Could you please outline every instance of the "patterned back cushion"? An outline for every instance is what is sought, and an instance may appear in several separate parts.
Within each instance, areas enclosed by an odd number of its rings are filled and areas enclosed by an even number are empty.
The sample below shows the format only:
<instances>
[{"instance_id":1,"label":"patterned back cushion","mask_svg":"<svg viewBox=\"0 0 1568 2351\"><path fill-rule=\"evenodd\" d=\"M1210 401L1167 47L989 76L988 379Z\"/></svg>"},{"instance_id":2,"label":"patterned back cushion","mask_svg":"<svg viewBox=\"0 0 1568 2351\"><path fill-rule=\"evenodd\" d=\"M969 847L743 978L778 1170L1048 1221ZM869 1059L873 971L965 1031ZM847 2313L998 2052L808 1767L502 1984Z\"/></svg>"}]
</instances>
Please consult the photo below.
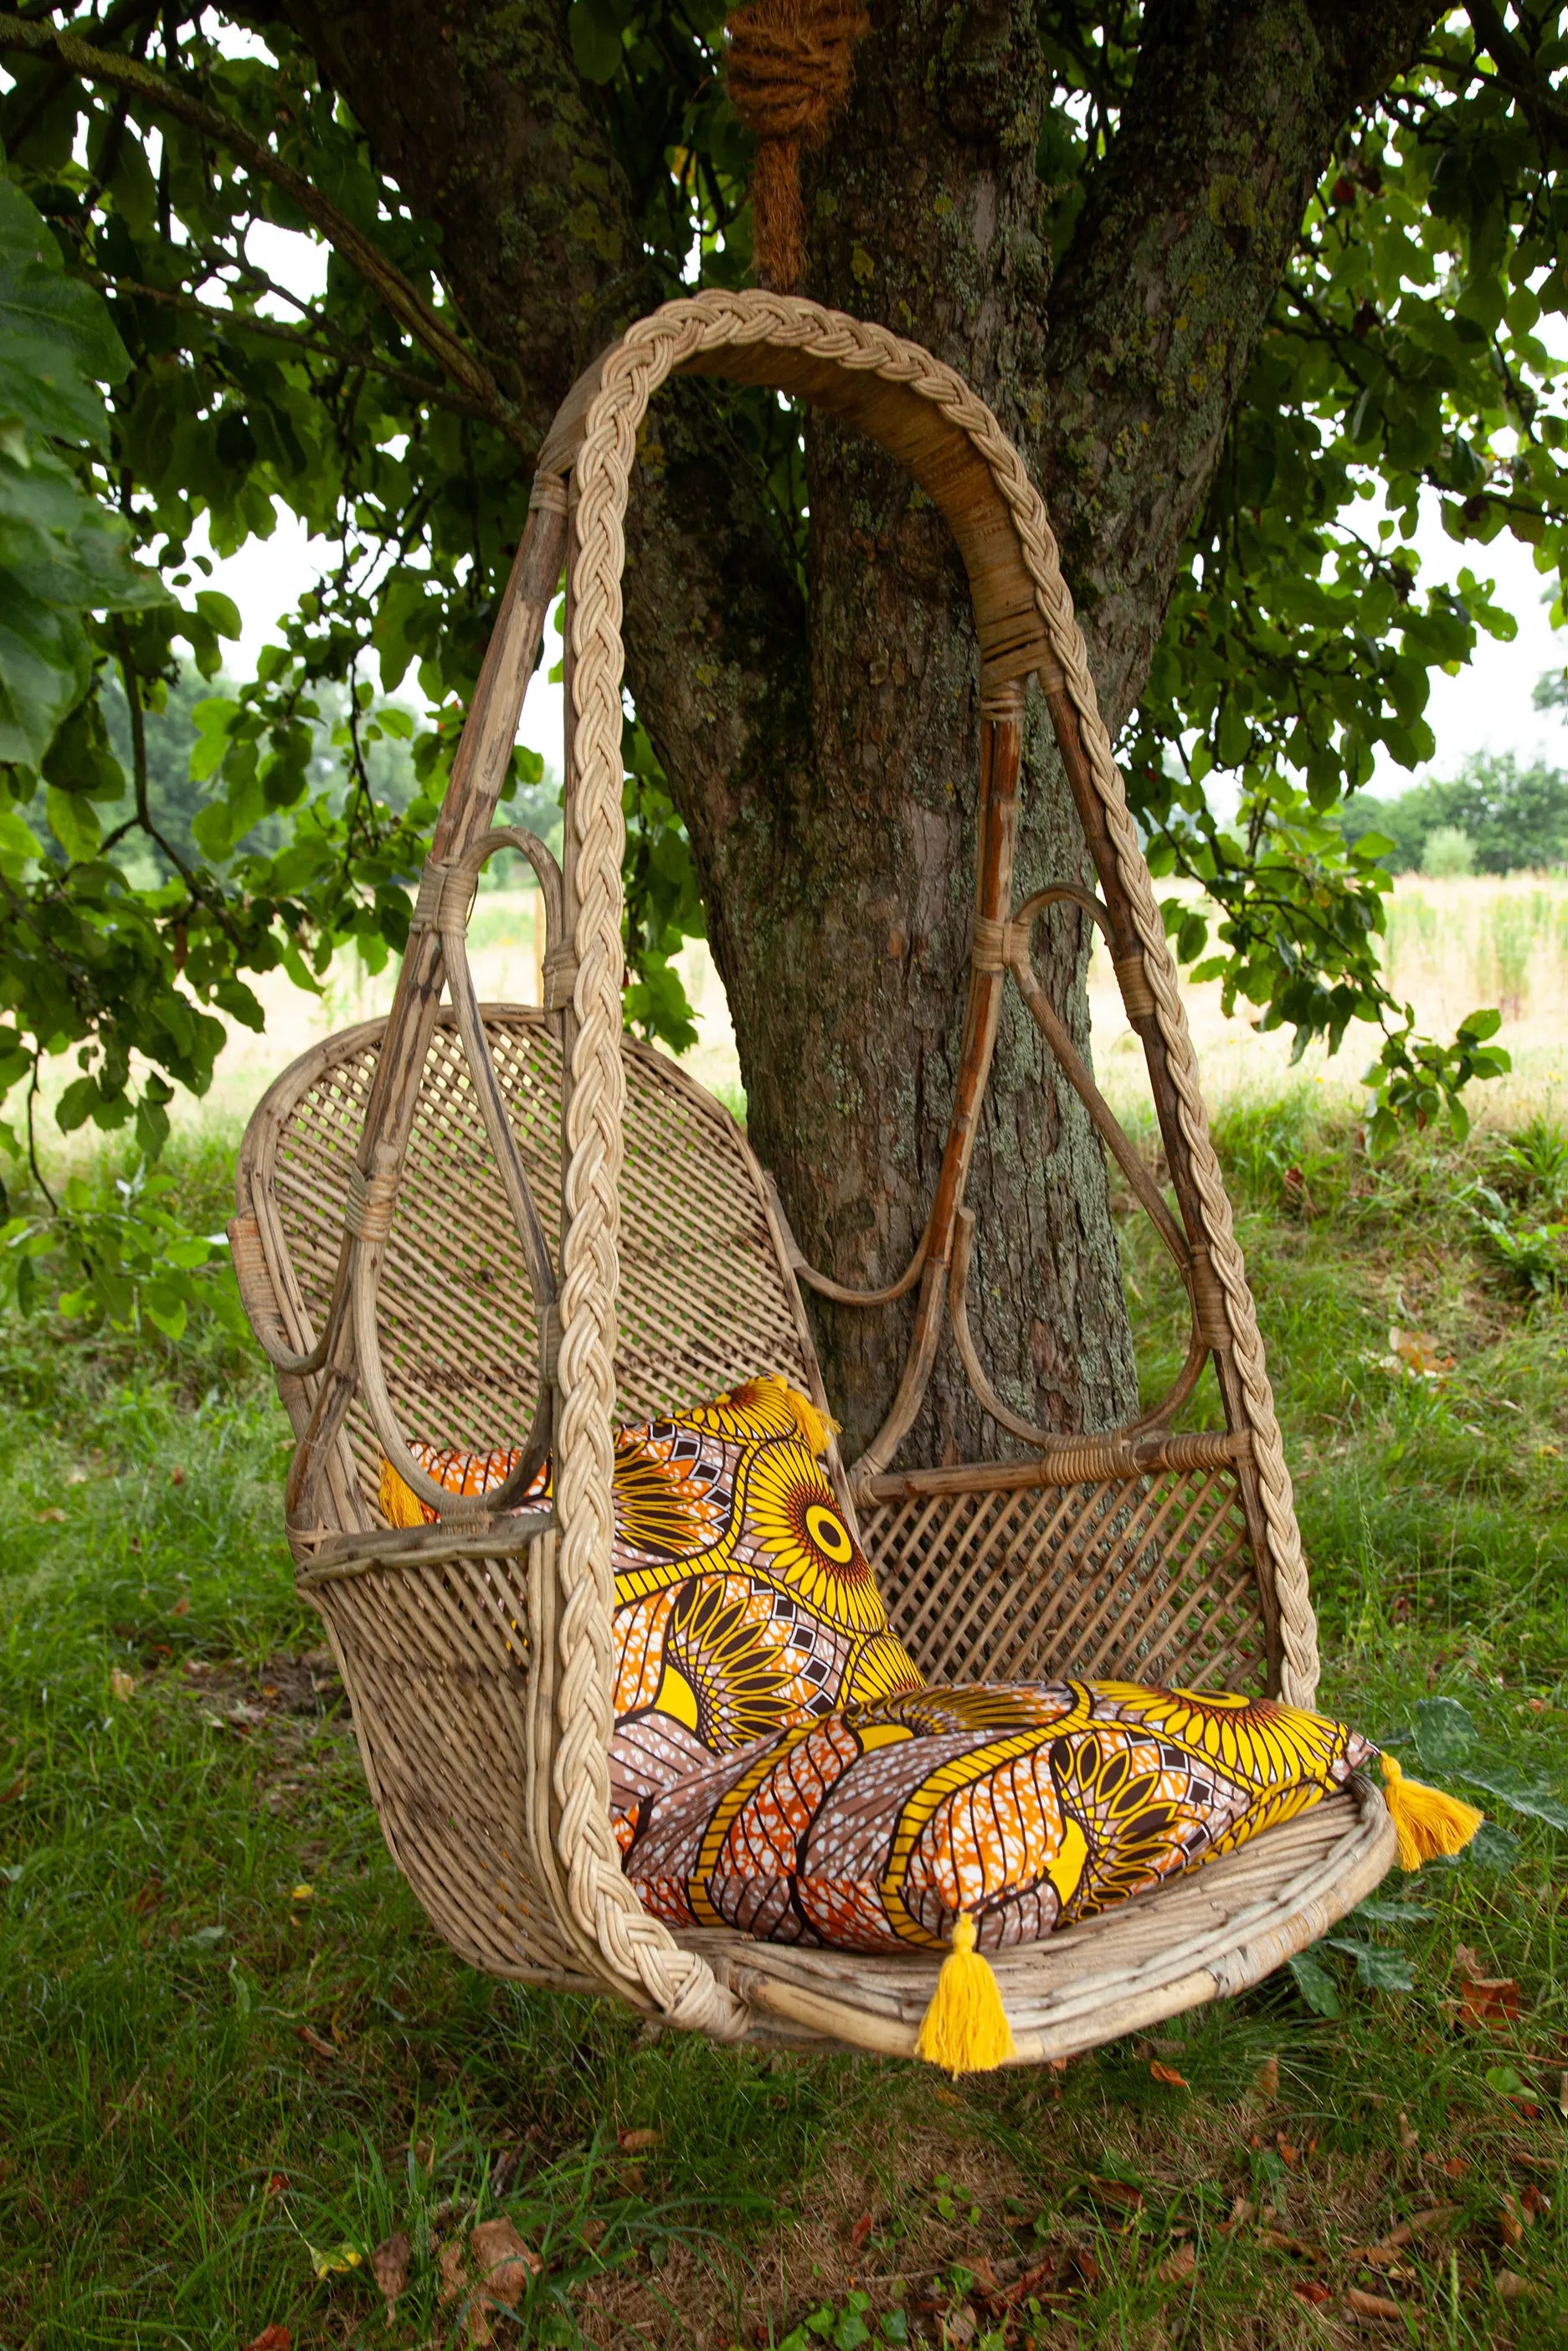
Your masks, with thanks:
<instances>
[{"instance_id":1,"label":"patterned back cushion","mask_svg":"<svg viewBox=\"0 0 1568 2351\"><path fill-rule=\"evenodd\" d=\"M612 1769L618 1832L628 1847L643 1809L656 1793L761 1738L809 1723L844 1706L921 1688L922 1677L888 1625L876 1583L824 1473L830 1424L778 1374L754 1379L708 1405L617 1432L614 1469L616 1697ZM502 1482L519 1456L513 1450L477 1455L421 1445L414 1448L428 1474L455 1492L483 1492ZM437 1518L387 1466L382 1479L382 1502L393 1524L418 1524ZM550 1490L548 1464L528 1498L540 1499Z\"/></svg>"}]
</instances>

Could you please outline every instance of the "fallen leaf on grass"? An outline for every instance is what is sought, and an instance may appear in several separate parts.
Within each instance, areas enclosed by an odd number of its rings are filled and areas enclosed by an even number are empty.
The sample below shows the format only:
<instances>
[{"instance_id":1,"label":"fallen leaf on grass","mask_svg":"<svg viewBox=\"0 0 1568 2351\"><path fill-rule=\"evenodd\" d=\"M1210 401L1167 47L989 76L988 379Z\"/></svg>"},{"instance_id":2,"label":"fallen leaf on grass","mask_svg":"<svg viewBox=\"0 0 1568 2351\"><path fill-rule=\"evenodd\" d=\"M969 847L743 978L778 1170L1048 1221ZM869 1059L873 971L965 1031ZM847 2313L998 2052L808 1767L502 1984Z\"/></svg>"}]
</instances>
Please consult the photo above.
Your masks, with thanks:
<instances>
[{"instance_id":1,"label":"fallen leaf on grass","mask_svg":"<svg viewBox=\"0 0 1568 2351\"><path fill-rule=\"evenodd\" d=\"M340 2053L338 2048L317 2032L308 2024L299 2024L296 2029L298 2037L316 2053L326 2059L337 2060Z\"/></svg>"},{"instance_id":2,"label":"fallen leaf on grass","mask_svg":"<svg viewBox=\"0 0 1568 2351\"><path fill-rule=\"evenodd\" d=\"M530 2279L542 2272L544 2265L540 2256L521 2238L511 2220L504 2215L476 2226L471 2233L469 2249L472 2262L486 2293L515 2310Z\"/></svg>"},{"instance_id":3,"label":"fallen leaf on grass","mask_svg":"<svg viewBox=\"0 0 1568 2351\"><path fill-rule=\"evenodd\" d=\"M244 2346L244 2351L292 2351L293 2339L290 2328L279 2323L274 2323L267 2325Z\"/></svg>"},{"instance_id":4,"label":"fallen leaf on grass","mask_svg":"<svg viewBox=\"0 0 1568 2351\"><path fill-rule=\"evenodd\" d=\"M1507 2303L1518 2301L1530 2293L1529 2282L1518 2273L1504 2268L1495 2274L1493 2282L1498 2296Z\"/></svg>"},{"instance_id":5,"label":"fallen leaf on grass","mask_svg":"<svg viewBox=\"0 0 1568 2351\"><path fill-rule=\"evenodd\" d=\"M466 2265L461 2242L454 2239L437 2248L441 2283L438 2300L443 2306L456 2297L462 2291L466 2281Z\"/></svg>"},{"instance_id":6,"label":"fallen leaf on grass","mask_svg":"<svg viewBox=\"0 0 1568 2351\"><path fill-rule=\"evenodd\" d=\"M1277 2136L1276 2144L1278 2153L1287 2167L1292 2168L1296 2167L1300 2159L1300 2150L1281 2134Z\"/></svg>"},{"instance_id":7,"label":"fallen leaf on grass","mask_svg":"<svg viewBox=\"0 0 1568 2351\"><path fill-rule=\"evenodd\" d=\"M188 1595L182 1595L171 1610L172 1616L182 1618L188 1614L191 1603Z\"/></svg>"},{"instance_id":8,"label":"fallen leaf on grass","mask_svg":"<svg viewBox=\"0 0 1568 2351\"><path fill-rule=\"evenodd\" d=\"M1255 2207L1244 2197L1237 2196L1234 2199L1230 2214L1226 2221L1218 2224L1217 2233L1228 2238L1253 2218Z\"/></svg>"},{"instance_id":9,"label":"fallen leaf on grass","mask_svg":"<svg viewBox=\"0 0 1568 2351\"><path fill-rule=\"evenodd\" d=\"M318 2280L324 2280L329 2275L349 2273L363 2265L363 2257L359 2249L346 2242L330 2249L318 2249L307 2241L307 2248Z\"/></svg>"},{"instance_id":10,"label":"fallen leaf on grass","mask_svg":"<svg viewBox=\"0 0 1568 2351\"><path fill-rule=\"evenodd\" d=\"M1094 2176L1088 2182L1089 2190L1095 2198L1119 2205L1130 2213L1140 2212L1144 2207L1144 2198L1142 2190L1124 2181Z\"/></svg>"},{"instance_id":11,"label":"fallen leaf on grass","mask_svg":"<svg viewBox=\"0 0 1568 2351\"><path fill-rule=\"evenodd\" d=\"M1533 2212L1522 2210L1512 2195L1506 2195L1499 2210L1499 2229L1503 2241L1511 2250L1522 2241L1525 2231L1534 2218Z\"/></svg>"},{"instance_id":12,"label":"fallen leaf on grass","mask_svg":"<svg viewBox=\"0 0 1568 2351\"><path fill-rule=\"evenodd\" d=\"M1353 2287L1348 2289L1345 2297L1347 2308L1357 2316L1399 2320L1403 2315L1402 2306L1391 2298Z\"/></svg>"},{"instance_id":13,"label":"fallen leaf on grass","mask_svg":"<svg viewBox=\"0 0 1568 2351\"><path fill-rule=\"evenodd\" d=\"M1191 2086L1179 2072L1158 2060L1152 2060L1150 2065L1151 2075L1157 2081L1165 2085L1187 2089Z\"/></svg>"},{"instance_id":14,"label":"fallen leaf on grass","mask_svg":"<svg viewBox=\"0 0 1568 2351\"><path fill-rule=\"evenodd\" d=\"M63 1508L57 1506L49 1506L37 1512L37 1517L39 1523L60 1523L65 1521L66 1513Z\"/></svg>"},{"instance_id":15,"label":"fallen leaf on grass","mask_svg":"<svg viewBox=\"0 0 1568 2351\"><path fill-rule=\"evenodd\" d=\"M1397 2128L1401 2147L1406 2154L1413 2153L1419 2145L1419 2132L1409 2124L1407 2116L1402 2109L1397 2116Z\"/></svg>"},{"instance_id":16,"label":"fallen leaf on grass","mask_svg":"<svg viewBox=\"0 0 1568 2351\"><path fill-rule=\"evenodd\" d=\"M1469 2169L1469 2159L1456 2154L1446 2160L1442 2168L1446 2176L1456 2180L1460 2180L1467 2177ZM1564 2083L1568 2085L1568 2074L1564 2074Z\"/></svg>"},{"instance_id":17,"label":"fallen leaf on grass","mask_svg":"<svg viewBox=\"0 0 1568 2351\"><path fill-rule=\"evenodd\" d=\"M273 2171L269 2176L266 2184L265 2193L268 2198L287 2191L291 2183L287 2174L281 2171Z\"/></svg>"},{"instance_id":18,"label":"fallen leaf on grass","mask_svg":"<svg viewBox=\"0 0 1568 2351\"><path fill-rule=\"evenodd\" d=\"M24 1793L26 1784L25 1775L17 1775L4 1791L0 1791L0 1803L7 1803L16 1800ZM1564 2082L1568 2085L1568 2075L1564 2075Z\"/></svg>"},{"instance_id":19,"label":"fallen leaf on grass","mask_svg":"<svg viewBox=\"0 0 1568 2351\"><path fill-rule=\"evenodd\" d=\"M1332 2300L1332 2290L1318 2280L1299 2280L1292 2283L1291 2291L1301 2300L1312 2306L1320 2306Z\"/></svg>"},{"instance_id":20,"label":"fallen leaf on grass","mask_svg":"<svg viewBox=\"0 0 1568 2351\"><path fill-rule=\"evenodd\" d=\"M1270 2056L1259 2064L1254 2076L1254 2089L1263 2097L1271 2099L1277 2096L1279 2088L1279 2063L1276 2056Z\"/></svg>"},{"instance_id":21,"label":"fallen leaf on grass","mask_svg":"<svg viewBox=\"0 0 1568 2351\"><path fill-rule=\"evenodd\" d=\"M314 1886L308 1883L301 1881L292 1888L290 1898L294 1904L303 1904L310 1902L314 1897Z\"/></svg>"},{"instance_id":22,"label":"fallen leaf on grass","mask_svg":"<svg viewBox=\"0 0 1568 2351\"><path fill-rule=\"evenodd\" d=\"M1061 2264L1058 2255L1053 2252L1027 2268L1006 2286L994 2289L989 2297L991 2315L1001 2316L1025 2301L1030 2296L1051 2287L1056 2281ZM1079 2261L1089 2257L1079 2255Z\"/></svg>"},{"instance_id":23,"label":"fallen leaf on grass","mask_svg":"<svg viewBox=\"0 0 1568 2351\"><path fill-rule=\"evenodd\" d=\"M1469 2030L1503 2030L1519 2020L1521 2006L1521 1988L1515 1979L1492 1978L1483 1973L1474 1950L1462 1944L1455 1951L1454 1970L1460 1982L1459 2024Z\"/></svg>"},{"instance_id":24,"label":"fallen leaf on grass","mask_svg":"<svg viewBox=\"0 0 1568 2351\"><path fill-rule=\"evenodd\" d=\"M122 1668L116 1667L111 1670L110 1677L110 1690L115 1699L123 1701L131 1698L135 1693L138 1686L136 1677Z\"/></svg>"},{"instance_id":25,"label":"fallen leaf on grass","mask_svg":"<svg viewBox=\"0 0 1568 2351\"><path fill-rule=\"evenodd\" d=\"M1298 2237L1272 2228L1267 2228L1260 2232L1260 2241L1267 2249L1288 2253L1301 2258L1318 2260L1322 2258L1322 2249Z\"/></svg>"},{"instance_id":26,"label":"fallen leaf on grass","mask_svg":"<svg viewBox=\"0 0 1568 2351\"><path fill-rule=\"evenodd\" d=\"M663 2132L656 2128L641 2127L622 2129L618 2133L618 2145L622 2152L632 2153L642 2152L662 2145Z\"/></svg>"},{"instance_id":27,"label":"fallen leaf on grass","mask_svg":"<svg viewBox=\"0 0 1568 2351\"><path fill-rule=\"evenodd\" d=\"M873 2216L868 2212L857 2219L852 2229L850 2238L850 2249L852 2253L858 2253L872 2232L874 2225Z\"/></svg>"},{"instance_id":28,"label":"fallen leaf on grass","mask_svg":"<svg viewBox=\"0 0 1568 2351\"><path fill-rule=\"evenodd\" d=\"M1438 1381L1456 1366L1456 1357L1442 1353L1440 1342L1429 1332L1403 1330L1397 1326L1390 1326L1388 1340L1390 1353L1383 1367L1395 1377L1406 1374Z\"/></svg>"},{"instance_id":29,"label":"fallen leaf on grass","mask_svg":"<svg viewBox=\"0 0 1568 2351\"><path fill-rule=\"evenodd\" d=\"M375 2248L371 2257L372 2272L378 2287L385 2299L389 2323L392 2320L397 2301L406 2286L412 2247L408 2232L400 2231L390 2236Z\"/></svg>"},{"instance_id":30,"label":"fallen leaf on grass","mask_svg":"<svg viewBox=\"0 0 1568 2351\"><path fill-rule=\"evenodd\" d=\"M172 1484L177 1487L183 1486L185 1481L185 1472L183 1467L175 1467L171 1471L170 1476Z\"/></svg>"},{"instance_id":31,"label":"fallen leaf on grass","mask_svg":"<svg viewBox=\"0 0 1568 2351\"><path fill-rule=\"evenodd\" d=\"M1164 2283L1177 2283L1193 2276L1197 2268L1197 2258L1194 2249L1187 2244L1176 2248L1159 2266L1157 2274Z\"/></svg>"}]
</instances>

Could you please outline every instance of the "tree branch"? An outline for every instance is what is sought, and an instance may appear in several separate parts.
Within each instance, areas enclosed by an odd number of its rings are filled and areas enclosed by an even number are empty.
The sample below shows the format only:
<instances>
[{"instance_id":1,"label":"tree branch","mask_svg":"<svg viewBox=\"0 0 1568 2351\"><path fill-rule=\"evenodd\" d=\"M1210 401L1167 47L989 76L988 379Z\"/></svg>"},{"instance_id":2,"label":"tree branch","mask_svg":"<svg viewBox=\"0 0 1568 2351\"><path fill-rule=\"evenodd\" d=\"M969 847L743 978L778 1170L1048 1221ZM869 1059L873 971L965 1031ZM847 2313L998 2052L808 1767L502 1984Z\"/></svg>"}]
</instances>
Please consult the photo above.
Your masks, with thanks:
<instances>
[{"instance_id":1,"label":"tree branch","mask_svg":"<svg viewBox=\"0 0 1568 2351\"><path fill-rule=\"evenodd\" d=\"M1542 78L1524 44L1508 31L1500 11L1490 0L1467 0L1466 12L1480 48L1492 59L1500 84L1518 100L1544 148L1568 148L1568 110Z\"/></svg>"},{"instance_id":2,"label":"tree branch","mask_svg":"<svg viewBox=\"0 0 1568 2351\"><path fill-rule=\"evenodd\" d=\"M110 297L148 300L201 316L224 330L248 333L291 345L308 356L336 361L389 381L431 404L469 417L494 423L490 410L411 371L349 344L316 321L314 335L278 320L209 304L182 289L162 288L132 279L115 278L98 271L82 271L85 280Z\"/></svg>"},{"instance_id":3,"label":"tree branch","mask_svg":"<svg viewBox=\"0 0 1568 2351\"><path fill-rule=\"evenodd\" d=\"M393 263L306 177L225 113L183 89L149 66L121 54L98 49L68 33L0 13L0 52L53 58L73 75L119 89L183 123L235 154L252 170L282 190L331 244L351 262L393 317L500 429L531 454L531 444L487 367L451 330Z\"/></svg>"}]
</instances>

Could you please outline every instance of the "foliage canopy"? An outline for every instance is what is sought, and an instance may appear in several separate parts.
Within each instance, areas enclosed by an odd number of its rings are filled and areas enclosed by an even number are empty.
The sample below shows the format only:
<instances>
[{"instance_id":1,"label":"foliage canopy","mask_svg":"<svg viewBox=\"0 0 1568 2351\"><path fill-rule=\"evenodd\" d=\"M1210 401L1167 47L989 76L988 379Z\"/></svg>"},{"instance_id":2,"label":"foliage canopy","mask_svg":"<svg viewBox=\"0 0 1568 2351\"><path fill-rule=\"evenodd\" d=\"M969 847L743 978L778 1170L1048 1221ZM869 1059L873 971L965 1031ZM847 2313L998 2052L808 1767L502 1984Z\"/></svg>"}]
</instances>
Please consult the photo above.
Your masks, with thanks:
<instances>
[{"instance_id":1,"label":"foliage canopy","mask_svg":"<svg viewBox=\"0 0 1568 2351\"><path fill-rule=\"evenodd\" d=\"M228 1021L258 1023L254 977L280 965L307 987L350 940L373 967L402 945L414 880L526 502L533 435L509 362L482 347L457 307L438 233L380 172L325 66L279 14L105 0L80 16L3 16L0 204L0 1091L11 1093L16 1147L37 1150L40 1074L60 1054L77 1063L53 1110L60 1127L133 1125L148 1159L160 1150L174 1088L205 1089ZM1186 891L1166 906L1178 956L1274 1026L1337 1046L1354 1019L1382 1026L1374 1135L1458 1108L1458 1089L1503 1064L1483 1012L1449 1041L1420 1038L1379 970L1386 841L1334 818L1384 751L1412 768L1437 749L1425 714L1431 676L1514 629L1486 580L1485 549L1511 532L1559 589L1568 531L1561 319L1568 305L1563 12L1478 4L1434 17L1416 63L1344 128L1306 216L1181 566L1123 757L1157 872L1200 883L1219 910L1215 936ZM712 0L573 0L567 18L577 103L607 136L630 189L643 251L621 258L626 306L748 274L750 142L725 97L720 10ZM1070 256L1138 59L1139 11L1063 2L1040 7L1042 221L1057 264ZM653 745L627 724L631 1016L677 1048L692 1032L670 954L704 922L699 891ZM244 684L192 697L238 629L198 540L223 557L271 532L283 506L331 551ZM807 528L798 418L760 392L722 395L727 452L760 482L797 570ZM174 696L191 712L194 817L174 828L149 761L147 722ZM277 284L246 250L259 222L326 246L325 290L310 299ZM1452 585L1425 585L1415 531L1425 501L1466 554ZM374 746L408 738L412 789L377 789ZM1210 190L1211 218L1245 236L1246 188ZM417 681L423 723L387 699ZM517 754L513 788L538 785L538 763Z\"/></svg>"}]
</instances>

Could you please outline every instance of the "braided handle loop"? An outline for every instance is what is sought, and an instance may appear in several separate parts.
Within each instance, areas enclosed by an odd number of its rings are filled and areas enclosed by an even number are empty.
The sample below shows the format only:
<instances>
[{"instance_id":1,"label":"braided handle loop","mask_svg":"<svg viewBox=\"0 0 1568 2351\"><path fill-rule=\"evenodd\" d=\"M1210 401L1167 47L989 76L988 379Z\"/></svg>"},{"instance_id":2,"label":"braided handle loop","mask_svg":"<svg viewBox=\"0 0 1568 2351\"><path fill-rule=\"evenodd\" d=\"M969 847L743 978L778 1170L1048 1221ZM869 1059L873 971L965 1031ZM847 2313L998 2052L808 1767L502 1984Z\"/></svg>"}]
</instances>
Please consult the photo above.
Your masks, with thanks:
<instances>
[{"instance_id":1,"label":"braided handle loop","mask_svg":"<svg viewBox=\"0 0 1568 2351\"><path fill-rule=\"evenodd\" d=\"M561 1533L557 1845L574 1918L614 1974L678 2021L733 2032L739 2028L734 1997L643 1911L622 1874L610 1823L607 1750L612 1729L612 1452L622 1125L622 584L626 504L638 431L652 395L673 371L714 372L793 391L870 434L906 464L947 517L968 569L980 643L983 697L1036 673L1070 697L1139 943L1147 1002L1168 1061L1214 1276L1213 1311L1228 1322L1260 1484L1270 1554L1258 1570L1271 1580L1281 1630L1283 1696L1309 1703L1317 1677L1315 1635L1291 1494L1249 1290L1205 1113L1172 957L1089 673L1087 654L1042 502L994 414L949 367L883 329L785 295L714 290L665 306L632 328L570 395L540 455L542 470L577 475L569 622L573 738L569 783L576 968L564 1191L557 1495Z\"/></svg>"}]
</instances>

